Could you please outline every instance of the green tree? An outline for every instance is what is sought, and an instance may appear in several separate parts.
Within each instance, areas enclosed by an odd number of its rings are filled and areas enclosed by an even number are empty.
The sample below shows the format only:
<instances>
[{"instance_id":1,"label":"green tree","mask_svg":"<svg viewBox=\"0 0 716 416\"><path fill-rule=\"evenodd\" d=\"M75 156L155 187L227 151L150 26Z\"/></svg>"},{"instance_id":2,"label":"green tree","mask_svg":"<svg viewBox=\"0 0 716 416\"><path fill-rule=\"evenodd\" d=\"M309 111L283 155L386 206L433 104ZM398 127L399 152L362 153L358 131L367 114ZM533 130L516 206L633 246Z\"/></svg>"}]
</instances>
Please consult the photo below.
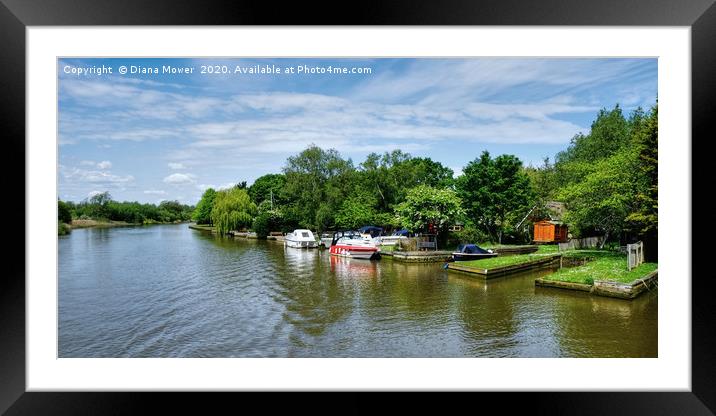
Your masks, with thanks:
<instances>
[{"instance_id":1,"label":"green tree","mask_svg":"<svg viewBox=\"0 0 716 416\"><path fill-rule=\"evenodd\" d=\"M439 233L444 233L448 227L463 216L462 201L453 190L435 188L425 185L420 185L407 191L406 200L395 207L395 213L403 227L413 231L427 230L431 224Z\"/></svg>"},{"instance_id":2,"label":"green tree","mask_svg":"<svg viewBox=\"0 0 716 416\"><path fill-rule=\"evenodd\" d=\"M68 224L72 223L72 216L70 208L67 203L66 203L58 199L58 220L63 223Z\"/></svg>"},{"instance_id":3,"label":"green tree","mask_svg":"<svg viewBox=\"0 0 716 416\"><path fill-rule=\"evenodd\" d=\"M229 189L220 191L216 193L213 206L211 212L211 219L217 231L220 235L224 235L230 231L235 230L252 225L253 219L257 212L257 206L251 201L247 191L237 187Z\"/></svg>"},{"instance_id":4,"label":"green tree","mask_svg":"<svg viewBox=\"0 0 716 416\"><path fill-rule=\"evenodd\" d=\"M542 166L535 167L529 166L524 168L525 174L529 177L533 193L538 201L545 202L553 199L558 188L556 178L554 165L550 163L550 157L544 157Z\"/></svg>"},{"instance_id":5,"label":"green tree","mask_svg":"<svg viewBox=\"0 0 716 416\"><path fill-rule=\"evenodd\" d=\"M634 141L638 151L638 157L637 168L640 173L639 183L636 195L636 209L627 218L631 225L638 233L643 234L655 233L658 228L658 106L654 106L643 122L643 127L635 133Z\"/></svg>"},{"instance_id":6,"label":"green tree","mask_svg":"<svg viewBox=\"0 0 716 416\"><path fill-rule=\"evenodd\" d=\"M299 154L288 158L284 170L286 181L282 194L291 201L289 210L292 218L296 218L301 226L312 228L325 229L333 226L334 214L347 195L352 192L353 176L355 169L350 159L346 160L342 159L339 153L333 149L325 150L313 145Z\"/></svg>"},{"instance_id":7,"label":"green tree","mask_svg":"<svg viewBox=\"0 0 716 416\"><path fill-rule=\"evenodd\" d=\"M559 196L567 205L565 219L576 233L583 235L594 232L605 234L605 241L613 236L617 236L625 229L627 216L632 212L636 203L636 190L639 174L637 169L639 152L632 148L626 148L609 157L602 159L590 165L582 164L583 180L571 184L565 187L560 191Z\"/></svg>"},{"instance_id":8,"label":"green tree","mask_svg":"<svg viewBox=\"0 0 716 416\"><path fill-rule=\"evenodd\" d=\"M211 214L213 205L216 195L216 191L212 188L208 188L203 194L193 213L192 219L198 224L211 224Z\"/></svg>"},{"instance_id":9,"label":"green tree","mask_svg":"<svg viewBox=\"0 0 716 416\"><path fill-rule=\"evenodd\" d=\"M402 202L405 198L407 190L419 185L425 185L438 188L444 188L452 186L453 180L453 171L439 163L427 158L415 158L410 155L399 150L395 150L381 155L374 153L369 154L360 166L360 182L365 190L375 194L378 199L376 209L380 212L391 212L395 204Z\"/></svg>"},{"instance_id":10,"label":"green tree","mask_svg":"<svg viewBox=\"0 0 716 416\"><path fill-rule=\"evenodd\" d=\"M633 140L638 152L637 168L639 175L636 197L636 207L627 217L627 221L631 230L637 233L644 242L645 256L648 261L658 261L658 102L651 110L648 116L644 117L640 129L635 132Z\"/></svg>"},{"instance_id":11,"label":"green tree","mask_svg":"<svg viewBox=\"0 0 716 416\"><path fill-rule=\"evenodd\" d=\"M376 198L370 194L365 192L350 196L344 201L335 217L337 227L355 229L365 225L376 224Z\"/></svg>"},{"instance_id":12,"label":"green tree","mask_svg":"<svg viewBox=\"0 0 716 416\"><path fill-rule=\"evenodd\" d=\"M469 220L482 229L495 241L501 243L504 232L512 227L528 212L534 201L534 194L528 177L522 169L522 162L513 155L501 155L492 160L488 152L484 151L480 157L468 163L463 169L463 175L457 178L456 185L459 195L464 202Z\"/></svg>"},{"instance_id":13,"label":"green tree","mask_svg":"<svg viewBox=\"0 0 716 416\"><path fill-rule=\"evenodd\" d=\"M268 174L257 178L254 182L248 189L249 194L251 198L255 203L259 204L266 200L271 200L272 196L274 204L281 205L285 202L282 196L282 188L284 187L286 180L285 176L281 174Z\"/></svg>"},{"instance_id":14,"label":"green tree","mask_svg":"<svg viewBox=\"0 0 716 416\"><path fill-rule=\"evenodd\" d=\"M84 202L87 207L87 213L90 217L100 219L110 219L109 205L112 200L112 196L109 192L105 191L105 192L95 194L90 197Z\"/></svg>"},{"instance_id":15,"label":"green tree","mask_svg":"<svg viewBox=\"0 0 716 416\"><path fill-rule=\"evenodd\" d=\"M601 109L591 126L590 133L586 135L580 133L574 136L568 149L565 151L558 153L557 158L558 162L569 162L574 161L591 162L608 157L614 154L630 142L630 130L631 126L624 116L618 103L613 110Z\"/></svg>"},{"instance_id":16,"label":"green tree","mask_svg":"<svg viewBox=\"0 0 716 416\"><path fill-rule=\"evenodd\" d=\"M437 188L448 188L454 185L453 170L429 158L411 158L403 163L413 176L411 183L418 185L423 184Z\"/></svg>"}]
</instances>

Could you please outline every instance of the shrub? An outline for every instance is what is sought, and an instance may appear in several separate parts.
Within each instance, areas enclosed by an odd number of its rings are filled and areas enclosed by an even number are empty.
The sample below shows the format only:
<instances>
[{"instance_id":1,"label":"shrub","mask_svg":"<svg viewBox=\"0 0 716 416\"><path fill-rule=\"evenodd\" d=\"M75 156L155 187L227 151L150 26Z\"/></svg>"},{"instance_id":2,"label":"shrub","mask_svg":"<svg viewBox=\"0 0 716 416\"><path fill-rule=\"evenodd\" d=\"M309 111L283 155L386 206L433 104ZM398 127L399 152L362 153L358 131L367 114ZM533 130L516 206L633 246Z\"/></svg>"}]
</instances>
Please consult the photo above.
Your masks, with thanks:
<instances>
[{"instance_id":1,"label":"shrub","mask_svg":"<svg viewBox=\"0 0 716 416\"><path fill-rule=\"evenodd\" d=\"M60 221L58 221L58 236L66 235L70 233L71 232L71 228L66 224Z\"/></svg>"}]
</instances>

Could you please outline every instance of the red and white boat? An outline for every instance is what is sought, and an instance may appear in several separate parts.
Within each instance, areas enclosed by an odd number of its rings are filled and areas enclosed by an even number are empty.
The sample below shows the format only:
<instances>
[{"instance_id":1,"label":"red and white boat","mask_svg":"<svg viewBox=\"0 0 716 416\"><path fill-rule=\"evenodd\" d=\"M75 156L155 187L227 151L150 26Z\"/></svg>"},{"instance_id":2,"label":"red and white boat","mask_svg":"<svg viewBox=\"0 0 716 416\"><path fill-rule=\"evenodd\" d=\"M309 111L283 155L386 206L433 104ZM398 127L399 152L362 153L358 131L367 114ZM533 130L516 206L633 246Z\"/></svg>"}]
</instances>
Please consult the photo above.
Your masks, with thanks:
<instances>
[{"instance_id":1,"label":"red and white boat","mask_svg":"<svg viewBox=\"0 0 716 416\"><path fill-rule=\"evenodd\" d=\"M334 233L330 248L330 255L361 259L370 259L378 256L380 251L376 244L371 239L365 238L359 234L349 231L341 231Z\"/></svg>"}]
</instances>

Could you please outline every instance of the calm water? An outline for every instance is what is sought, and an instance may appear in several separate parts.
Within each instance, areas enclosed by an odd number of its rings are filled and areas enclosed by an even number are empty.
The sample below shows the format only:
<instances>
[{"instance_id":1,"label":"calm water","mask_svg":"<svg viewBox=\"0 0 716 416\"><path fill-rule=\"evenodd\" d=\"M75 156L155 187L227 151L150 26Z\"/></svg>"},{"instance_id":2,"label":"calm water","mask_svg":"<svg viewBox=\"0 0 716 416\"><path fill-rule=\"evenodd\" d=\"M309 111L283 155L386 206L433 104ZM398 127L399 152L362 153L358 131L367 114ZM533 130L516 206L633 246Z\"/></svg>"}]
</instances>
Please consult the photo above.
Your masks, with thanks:
<instances>
[{"instance_id":1,"label":"calm water","mask_svg":"<svg viewBox=\"0 0 716 416\"><path fill-rule=\"evenodd\" d=\"M657 356L657 292L650 292L632 301L594 297L589 294L534 287L535 272L486 282L441 269L441 264L409 265L386 259L378 261L355 260L331 257L326 251L288 249L274 242L239 239L221 239L180 225L74 230L69 236L59 237L59 357L653 357Z\"/></svg>"}]
</instances>

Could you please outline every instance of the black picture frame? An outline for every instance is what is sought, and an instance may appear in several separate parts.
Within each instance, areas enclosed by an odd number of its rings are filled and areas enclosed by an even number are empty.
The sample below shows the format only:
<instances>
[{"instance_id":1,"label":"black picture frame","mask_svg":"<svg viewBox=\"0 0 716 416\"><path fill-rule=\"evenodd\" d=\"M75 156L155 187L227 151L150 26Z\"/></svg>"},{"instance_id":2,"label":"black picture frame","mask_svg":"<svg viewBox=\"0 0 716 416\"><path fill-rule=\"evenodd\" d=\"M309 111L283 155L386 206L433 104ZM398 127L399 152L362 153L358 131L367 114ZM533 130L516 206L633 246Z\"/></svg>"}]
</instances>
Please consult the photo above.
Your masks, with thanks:
<instances>
[{"instance_id":1,"label":"black picture frame","mask_svg":"<svg viewBox=\"0 0 716 416\"><path fill-rule=\"evenodd\" d=\"M444 1L427 4L406 1L386 3L334 3L324 6L302 2L280 5L270 2L229 1L217 2L196 1L82 0L0 0L0 94L2 101L0 116L6 156L3 165L5 173L4 189L9 197L2 209L6 234L11 238L3 264L6 271L0 281L0 337L2 344L0 358L0 411L9 414L93 414L142 413L158 402L188 410L192 404L206 412L210 408L228 403L237 410L237 400L245 406L246 396L213 395L210 399L187 394L25 392L25 263L25 223L25 185L15 178L25 170L25 30L27 26L104 25L261 25L267 24L358 25L505 25L690 26L692 39L692 139L684 138L684 145L692 145L692 190L709 188L696 186L697 181L711 176L695 168L708 153L694 150L710 142L712 136L710 126L714 113L712 102L716 85L716 8L713 0L684 1L674 0L543 0ZM690 392L530 393L480 393L478 408L488 410L496 404L501 411L522 408L536 413L607 414L713 414L716 410L716 344L714 334L713 273L694 269L692 283L692 388ZM443 413L476 401L474 396L457 400L435 400L432 395L414 395L409 400L380 406L380 410L439 407ZM375 401L357 393L345 393L334 397L345 404L340 413L367 413L375 410ZM312 395L299 399L269 401L272 411L304 405L320 412ZM709 203L699 204L692 200L692 218L708 219ZM697 233L692 233L693 259L704 259L709 246L696 244ZM691 219L672 219L681 222L692 231ZM256 402L267 403L266 397L260 395ZM692 198L708 196L693 191Z\"/></svg>"}]
</instances>

